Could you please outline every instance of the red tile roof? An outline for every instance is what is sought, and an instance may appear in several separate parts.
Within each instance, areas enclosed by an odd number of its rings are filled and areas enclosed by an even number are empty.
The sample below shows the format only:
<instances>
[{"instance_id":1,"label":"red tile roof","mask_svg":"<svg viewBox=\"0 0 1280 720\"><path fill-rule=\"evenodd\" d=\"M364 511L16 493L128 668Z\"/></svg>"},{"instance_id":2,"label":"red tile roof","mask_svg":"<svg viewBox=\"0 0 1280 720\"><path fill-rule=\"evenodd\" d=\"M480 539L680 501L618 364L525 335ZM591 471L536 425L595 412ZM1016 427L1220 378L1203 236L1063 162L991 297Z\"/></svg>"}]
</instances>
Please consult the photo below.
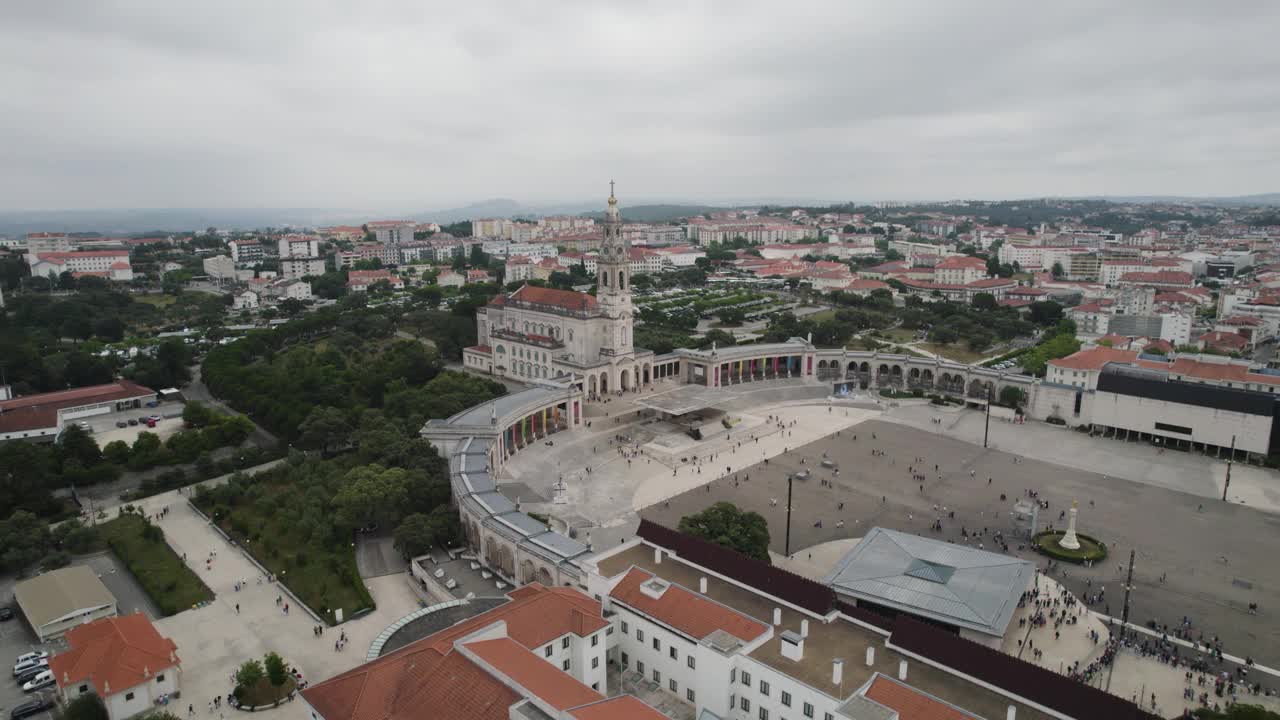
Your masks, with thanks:
<instances>
[{"instance_id":1,"label":"red tile roof","mask_svg":"<svg viewBox=\"0 0 1280 720\"><path fill-rule=\"evenodd\" d=\"M1120 282L1140 284L1189 286L1194 285L1194 277L1189 273L1178 271L1169 271L1164 270L1151 272L1126 272L1119 278Z\"/></svg>"},{"instance_id":2,"label":"red tile roof","mask_svg":"<svg viewBox=\"0 0 1280 720\"><path fill-rule=\"evenodd\" d=\"M1069 356L1049 361L1050 365L1072 370L1100 370L1107 362L1116 362L1131 364L1136 360L1138 352L1099 346L1085 350L1081 350Z\"/></svg>"},{"instance_id":3,"label":"red tile roof","mask_svg":"<svg viewBox=\"0 0 1280 720\"><path fill-rule=\"evenodd\" d=\"M967 284L967 287L976 288L1015 287L1017 285L1017 281L1007 278L987 278L973 281Z\"/></svg>"},{"instance_id":4,"label":"red tile roof","mask_svg":"<svg viewBox=\"0 0 1280 720\"><path fill-rule=\"evenodd\" d=\"M1235 350L1243 349L1248 343L1247 339L1240 335L1234 333L1219 331L1212 331L1199 337L1198 341L1207 347Z\"/></svg>"},{"instance_id":5,"label":"red tile roof","mask_svg":"<svg viewBox=\"0 0 1280 720\"><path fill-rule=\"evenodd\" d=\"M577 720L668 720L667 716L632 695L620 695L600 702L580 707L570 711L569 715Z\"/></svg>"},{"instance_id":6,"label":"red tile roof","mask_svg":"<svg viewBox=\"0 0 1280 720\"><path fill-rule=\"evenodd\" d=\"M949 256L934 266L938 269L961 269L965 268L986 269L986 261L979 258L968 256Z\"/></svg>"},{"instance_id":7,"label":"red tile roof","mask_svg":"<svg viewBox=\"0 0 1280 720\"><path fill-rule=\"evenodd\" d=\"M749 617L678 585L672 583L656 600L640 590L643 583L654 577L650 572L633 567L627 574L610 592L611 597L696 639L700 640L720 629L741 640L749 642L766 633L769 627Z\"/></svg>"},{"instance_id":8,"label":"red tile roof","mask_svg":"<svg viewBox=\"0 0 1280 720\"><path fill-rule=\"evenodd\" d=\"M475 352L488 354L492 352L492 348L490 346L481 344L483 345L472 346L465 349Z\"/></svg>"},{"instance_id":9,"label":"red tile roof","mask_svg":"<svg viewBox=\"0 0 1280 720\"><path fill-rule=\"evenodd\" d=\"M515 301L534 304L552 306L572 311L592 311L598 308L597 298L586 293L525 285L506 297L506 301Z\"/></svg>"},{"instance_id":10,"label":"red tile roof","mask_svg":"<svg viewBox=\"0 0 1280 720\"><path fill-rule=\"evenodd\" d=\"M508 720L509 706L522 697L460 653L454 651L455 642L498 621L505 621L509 639L527 648L536 648L568 633L586 636L607 626L600 613L600 603L570 588L548 588L536 582L508 593L509 602L302 691L304 699L327 720L418 720L424 716L424 708L448 708L450 720Z\"/></svg>"},{"instance_id":11,"label":"red tile roof","mask_svg":"<svg viewBox=\"0 0 1280 720\"><path fill-rule=\"evenodd\" d=\"M977 716L972 715L904 684L878 674L863 694L870 699L897 712L899 720L978 720Z\"/></svg>"},{"instance_id":12,"label":"red tile roof","mask_svg":"<svg viewBox=\"0 0 1280 720\"><path fill-rule=\"evenodd\" d=\"M180 664L173 641L160 635L145 614L137 613L132 615L102 619L70 629L65 636L69 649L50 658L50 667L59 686L63 688L89 682L99 696L105 697L122 692L154 678L157 674Z\"/></svg>"},{"instance_id":13,"label":"red tile roof","mask_svg":"<svg viewBox=\"0 0 1280 720\"><path fill-rule=\"evenodd\" d=\"M131 399L154 397L156 392L127 380L121 380L112 383L18 397L0 402L0 432L19 432L54 427L57 422L57 411L64 408L88 404Z\"/></svg>"},{"instance_id":14,"label":"red tile roof","mask_svg":"<svg viewBox=\"0 0 1280 720\"><path fill-rule=\"evenodd\" d=\"M486 664L511 680L532 695L561 711L602 700L604 696L588 687L571 676L508 638L498 638L467 643L463 646Z\"/></svg>"}]
</instances>

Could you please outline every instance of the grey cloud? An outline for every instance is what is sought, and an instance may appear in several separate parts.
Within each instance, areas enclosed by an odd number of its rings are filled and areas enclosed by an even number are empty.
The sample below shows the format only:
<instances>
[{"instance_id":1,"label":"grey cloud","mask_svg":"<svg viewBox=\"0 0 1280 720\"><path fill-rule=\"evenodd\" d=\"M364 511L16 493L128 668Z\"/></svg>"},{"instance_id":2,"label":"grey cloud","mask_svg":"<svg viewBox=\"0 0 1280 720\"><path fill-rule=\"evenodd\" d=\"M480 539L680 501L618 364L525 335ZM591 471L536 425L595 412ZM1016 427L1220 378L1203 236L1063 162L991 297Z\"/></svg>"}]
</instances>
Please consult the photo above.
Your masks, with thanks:
<instances>
[{"instance_id":1,"label":"grey cloud","mask_svg":"<svg viewBox=\"0 0 1280 720\"><path fill-rule=\"evenodd\" d=\"M1082 194L1238 194L1275 191L1280 98L1272 89L1280 64L1270 32L1280 21L1280 5L1266 2L1198 3L1135 2L1055 5L1002 2L645 3L627 2L227 2L205 3L103 1L91 4L29 3L6 8L0 26L0 208L324 206L414 210L503 195L527 202L571 201L595 196L611 175L627 198L715 201L776 196L858 200Z\"/></svg>"}]
</instances>

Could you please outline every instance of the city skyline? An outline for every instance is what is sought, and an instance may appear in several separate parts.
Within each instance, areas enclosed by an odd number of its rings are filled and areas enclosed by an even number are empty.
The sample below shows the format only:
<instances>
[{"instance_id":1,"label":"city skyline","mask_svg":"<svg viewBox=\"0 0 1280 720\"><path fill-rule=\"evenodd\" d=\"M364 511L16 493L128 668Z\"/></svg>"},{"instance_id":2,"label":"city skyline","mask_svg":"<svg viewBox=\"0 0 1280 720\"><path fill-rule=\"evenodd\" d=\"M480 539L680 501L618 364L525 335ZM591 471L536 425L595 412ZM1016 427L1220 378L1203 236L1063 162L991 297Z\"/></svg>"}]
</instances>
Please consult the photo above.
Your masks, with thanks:
<instances>
[{"instance_id":1,"label":"city skyline","mask_svg":"<svg viewBox=\"0 0 1280 720\"><path fill-rule=\"evenodd\" d=\"M55 6L11 9L0 35L6 144L0 151L0 210L155 208L446 208L499 196L541 205L596 197L603 177L621 177L628 197L724 203L754 198L938 199L1121 195L1235 196L1273 192L1280 103L1268 89L1280 62L1266 47L1280 9L1262 3L1200 9L1146 3L1048 8L998 3L958 9L940 5L828 5L789 8L785 17L763 3L694 10L601 3L535 9L492 4L438 10L393 2L357 11L282 5L181 7L105 5L92 15Z\"/></svg>"}]
</instances>

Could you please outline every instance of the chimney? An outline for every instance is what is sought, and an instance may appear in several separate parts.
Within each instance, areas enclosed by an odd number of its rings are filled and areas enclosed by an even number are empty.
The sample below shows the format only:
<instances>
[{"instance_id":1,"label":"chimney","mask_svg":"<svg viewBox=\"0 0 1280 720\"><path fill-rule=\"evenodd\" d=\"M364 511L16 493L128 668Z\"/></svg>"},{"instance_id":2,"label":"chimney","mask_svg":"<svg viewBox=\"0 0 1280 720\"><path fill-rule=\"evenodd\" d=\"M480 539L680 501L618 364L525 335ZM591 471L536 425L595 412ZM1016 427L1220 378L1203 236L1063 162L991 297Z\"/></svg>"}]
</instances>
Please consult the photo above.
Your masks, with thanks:
<instances>
[{"instance_id":1,"label":"chimney","mask_svg":"<svg viewBox=\"0 0 1280 720\"><path fill-rule=\"evenodd\" d=\"M708 588L708 581L705 576L700 578L699 583L699 593L706 595Z\"/></svg>"},{"instance_id":2,"label":"chimney","mask_svg":"<svg viewBox=\"0 0 1280 720\"><path fill-rule=\"evenodd\" d=\"M834 658L832 666L832 684L839 686L842 684L843 674L843 664L844 662L842 658Z\"/></svg>"},{"instance_id":3,"label":"chimney","mask_svg":"<svg viewBox=\"0 0 1280 720\"><path fill-rule=\"evenodd\" d=\"M874 665L875 657L875 650L874 646L868 646L866 652L866 664L869 668Z\"/></svg>"},{"instance_id":4,"label":"chimney","mask_svg":"<svg viewBox=\"0 0 1280 720\"><path fill-rule=\"evenodd\" d=\"M782 612L780 608L775 608L773 612L773 623L775 626L781 624L782 620Z\"/></svg>"},{"instance_id":5,"label":"chimney","mask_svg":"<svg viewBox=\"0 0 1280 720\"><path fill-rule=\"evenodd\" d=\"M662 561L662 552L661 548L654 548L654 560L655 564L660 564Z\"/></svg>"},{"instance_id":6,"label":"chimney","mask_svg":"<svg viewBox=\"0 0 1280 720\"><path fill-rule=\"evenodd\" d=\"M808 619L802 619L801 621L800 634L802 638L807 638L809 631L809 623Z\"/></svg>"},{"instance_id":7,"label":"chimney","mask_svg":"<svg viewBox=\"0 0 1280 720\"><path fill-rule=\"evenodd\" d=\"M1017 709L1015 705L1009 705L1007 709L1006 720L1016 720Z\"/></svg>"},{"instance_id":8,"label":"chimney","mask_svg":"<svg viewBox=\"0 0 1280 720\"><path fill-rule=\"evenodd\" d=\"M898 679L902 681L906 681L908 672L908 664L906 660L902 660L899 662Z\"/></svg>"},{"instance_id":9,"label":"chimney","mask_svg":"<svg viewBox=\"0 0 1280 720\"><path fill-rule=\"evenodd\" d=\"M780 645L780 652L784 657L793 661L799 661L803 659L805 639L792 631L787 630L781 634Z\"/></svg>"}]
</instances>

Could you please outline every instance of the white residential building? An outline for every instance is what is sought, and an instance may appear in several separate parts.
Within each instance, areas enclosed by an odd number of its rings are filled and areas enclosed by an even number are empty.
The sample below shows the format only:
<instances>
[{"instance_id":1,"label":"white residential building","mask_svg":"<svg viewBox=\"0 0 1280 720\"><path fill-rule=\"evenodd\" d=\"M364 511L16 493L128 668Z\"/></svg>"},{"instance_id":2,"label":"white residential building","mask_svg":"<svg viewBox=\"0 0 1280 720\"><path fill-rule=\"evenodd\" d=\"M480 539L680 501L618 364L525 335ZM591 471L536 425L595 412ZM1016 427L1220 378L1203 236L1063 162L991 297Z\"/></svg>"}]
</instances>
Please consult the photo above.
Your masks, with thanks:
<instances>
[{"instance_id":1,"label":"white residential building","mask_svg":"<svg viewBox=\"0 0 1280 720\"><path fill-rule=\"evenodd\" d=\"M280 274L286 278L299 278L323 275L326 271L326 260L322 257L296 257L286 258L282 257L280 261Z\"/></svg>"},{"instance_id":2,"label":"white residential building","mask_svg":"<svg viewBox=\"0 0 1280 720\"><path fill-rule=\"evenodd\" d=\"M393 220L394 221L379 221L366 223L369 231L373 232L377 243L388 245L397 245L414 241L414 232L417 224L413 222Z\"/></svg>"}]
</instances>

